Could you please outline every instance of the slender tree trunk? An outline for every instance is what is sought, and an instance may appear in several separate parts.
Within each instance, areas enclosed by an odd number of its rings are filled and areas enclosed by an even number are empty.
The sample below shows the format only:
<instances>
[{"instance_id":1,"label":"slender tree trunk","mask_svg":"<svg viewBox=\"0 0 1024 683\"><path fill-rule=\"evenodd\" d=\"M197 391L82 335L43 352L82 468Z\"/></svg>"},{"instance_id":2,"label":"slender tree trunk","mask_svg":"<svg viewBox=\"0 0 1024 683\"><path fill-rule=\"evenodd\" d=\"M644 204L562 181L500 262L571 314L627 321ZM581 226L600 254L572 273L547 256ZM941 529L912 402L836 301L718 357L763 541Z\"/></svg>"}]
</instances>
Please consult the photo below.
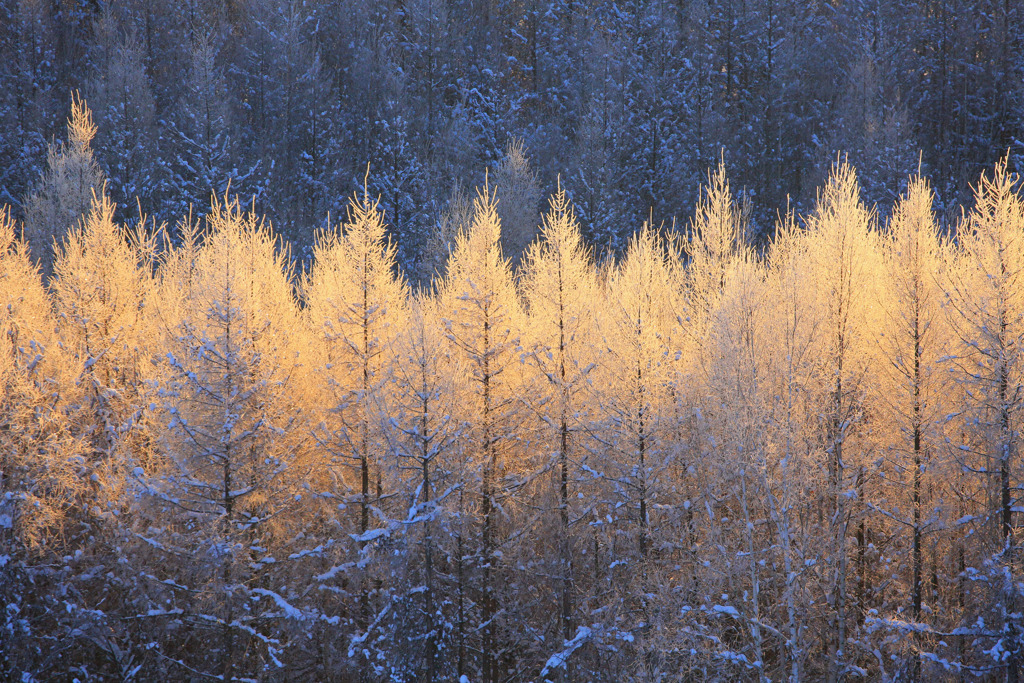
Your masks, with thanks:
<instances>
[{"instance_id":1,"label":"slender tree trunk","mask_svg":"<svg viewBox=\"0 0 1024 683\"><path fill-rule=\"evenodd\" d=\"M842 489L844 480L842 405L842 356L838 364L839 369L835 387L833 409L835 413L832 426L832 451L830 459L830 490L833 496L834 514L832 521L833 539L834 582L832 588L834 636L829 667L829 682L836 683L842 680L845 658L847 607L847 575L848 561L846 549L847 523L847 509L845 495Z\"/></svg>"},{"instance_id":2,"label":"slender tree trunk","mask_svg":"<svg viewBox=\"0 0 1024 683\"><path fill-rule=\"evenodd\" d=\"M424 369L421 386L421 445L422 487L427 516L424 526L425 607L430 635L427 640L425 683L434 683L436 660L436 623L434 601L434 578L431 518L431 488L429 464L431 459L430 448L430 439L428 435L429 421L429 406L427 378Z\"/></svg>"},{"instance_id":3,"label":"slender tree trunk","mask_svg":"<svg viewBox=\"0 0 1024 683\"><path fill-rule=\"evenodd\" d=\"M862 513L857 524L856 534L857 550L857 560L858 564L857 571L856 621L858 625L862 624L868 609L869 597L871 589L868 562L869 531L866 518ZM865 476L864 467L859 467L857 474L857 486L858 500L863 501L864 497Z\"/></svg>"},{"instance_id":4,"label":"slender tree trunk","mask_svg":"<svg viewBox=\"0 0 1024 683\"><path fill-rule=\"evenodd\" d=\"M569 531L568 494L568 426L564 408L560 426L560 518L562 529L561 551L562 557L561 614L563 640L568 643L573 637L573 572ZM567 683L571 683L573 679L573 671L571 663L567 661L564 665L561 678Z\"/></svg>"},{"instance_id":5,"label":"slender tree trunk","mask_svg":"<svg viewBox=\"0 0 1024 683\"><path fill-rule=\"evenodd\" d=\"M233 611L233 604L231 583L233 579L231 566L233 554L233 550L229 548L224 557L221 568L221 576L225 600L225 610L222 626L222 680L229 681L233 679L234 650ZM224 513L223 533L225 541L230 545L232 532L233 508L233 498L231 494L232 479L231 472L231 447L227 444L223 465L223 492L222 502Z\"/></svg>"},{"instance_id":6,"label":"slender tree trunk","mask_svg":"<svg viewBox=\"0 0 1024 683\"><path fill-rule=\"evenodd\" d=\"M648 521L647 502L646 457L647 445L645 399L644 381L641 362L638 358L636 374L638 385L638 401L637 405L638 415L637 449L638 461L639 525L640 526L639 549L640 556L643 567L642 571L646 572L646 565L648 550ZM638 320L638 333L641 328Z\"/></svg>"},{"instance_id":7,"label":"slender tree trunk","mask_svg":"<svg viewBox=\"0 0 1024 683\"><path fill-rule=\"evenodd\" d=\"M1007 626L1010 651L1006 666L1006 683L1016 683L1019 679L1020 657L1018 639L1014 580L1015 572L1015 542L1012 523L1012 511L1011 463L1014 446L1010 418L1008 371L1001 362L999 384L1001 410L1000 423L1002 442L1002 451L1000 461L1001 535L1005 563L1008 575L1006 580L1004 614L1008 622ZM1003 322L1004 330L1007 325Z\"/></svg>"},{"instance_id":8,"label":"slender tree trunk","mask_svg":"<svg viewBox=\"0 0 1024 683\"><path fill-rule=\"evenodd\" d=\"M232 562L235 550L231 546L233 526L232 461L233 456L231 444L229 440L225 445L224 458L222 465L222 504L224 513L223 530L224 541L228 544L228 551L225 553L221 569L224 599L226 603L222 631L222 645L223 649L221 673L222 681L231 681L234 677L235 642L234 644L233 615ZM229 354L234 353L231 321L228 317L225 328L226 346ZM227 389L226 396L233 397L234 393L233 370L229 365L227 369ZM227 311L231 310L231 297L229 289ZM227 281L230 282L230 270Z\"/></svg>"},{"instance_id":9,"label":"slender tree trunk","mask_svg":"<svg viewBox=\"0 0 1024 683\"><path fill-rule=\"evenodd\" d=\"M561 279L561 264L560 262L559 297L559 370L561 402L560 409L559 442L560 488L561 553L562 559L561 614L563 638L568 643L573 637L573 573L570 532L568 483L569 477L569 464L568 459L569 443L568 406L569 398L566 386L566 376L565 355L566 349L565 326L564 285ZM563 672L563 680L569 683L574 679L571 664L566 661Z\"/></svg>"},{"instance_id":10,"label":"slender tree trunk","mask_svg":"<svg viewBox=\"0 0 1024 683\"><path fill-rule=\"evenodd\" d=\"M922 554L921 543L922 539L921 518L921 498L920 494L921 482L921 458L919 450L920 438L920 430L915 428L914 476L913 481L913 559L912 614L915 624L920 624L922 603ZM920 680L921 673L920 644L918 641L915 649L912 681L916 683Z\"/></svg>"},{"instance_id":11,"label":"slender tree trunk","mask_svg":"<svg viewBox=\"0 0 1024 683\"><path fill-rule=\"evenodd\" d=\"M457 674L460 682L465 672L466 646L465 591L464 558L464 542L461 530L462 518L464 514L464 504L463 491L460 486L460 528L456 536L457 558L457 577L458 613L457 636L458 649L457 664Z\"/></svg>"},{"instance_id":12,"label":"slender tree trunk","mask_svg":"<svg viewBox=\"0 0 1024 683\"><path fill-rule=\"evenodd\" d=\"M490 418L491 420L490 330L489 311L485 310L485 316L483 328L483 366L482 370L483 400L482 422L483 434L483 453L484 457L481 507L482 505L482 541L483 545L482 558L483 564L481 614L482 652L482 679L484 683L496 683L495 650L493 627L493 620L495 613L495 604L492 585L493 539L493 490L496 459L496 452L492 440Z\"/></svg>"},{"instance_id":13,"label":"slender tree trunk","mask_svg":"<svg viewBox=\"0 0 1024 683\"><path fill-rule=\"evenodd\" d=\"M755 654L758 665L759 682L765 683L769 680L765 672L764 649L760 623L761 618L759 602L760 598L760 585L757 562L755 558L755 551L753 533L753 525L750 518L750 509L747 486L746 464L742 464L740 473L741 489L741 500L744 519L744 534L746 543L751 585L751 601L753 613L753 618L750 625Z\"/></svg>"},{"instance_id":14,"label":"slender tree trunk","mask_svg":"<svg viewBox=\"0 0 1024 683\"><path fill-rule=\"evenodd\" d=\"M790 683L798 683L801 679L802 650L800 644L800 630L798 625L795 594L799 577L793 566L792 532L790 512L791 508L789 491L790 481L789 468L794 454L793 439L793 427L796 389L795 384L795 369L793 360L795 345L795 331L797 327L797 315L794 309L787 328L787 379L785 451L781 479L784 497L780 516L779 531L782 544L784 565L786 573L785 596L787 611L787 624L789 633Z\"/></svg>"},{"instance_id":15,"label":"slender tree trunk","mask_svg":"<svg viewBox=\"0 0 1024 683\"><path fill-rule=\"evenodd\" d=\"M778 519L777 523L782 547L783 564L786 574L784 592L786 607L788 637L787 648L789 660L789 683L797 683L801 680L800 667L800 659L801 655L799 645L800 636L796 613L795 593L798 576L794 569L790 520L788 504L783 502L782 508L776 512Z\"/></svg>"},{"instance_id":16,"label":"slender tree trunk","mask_svg":"<svg viewBox=\"0 0 1024 683\"><path fill-rule=\"evenodd\" d=\"M914 326L915 344L913 402L913 460L914 466L912 490L913 504L913 556L912 613L915 624L920 624L922 603L922 561L921 490L922 468L920 375L921 351L918 311L915 309ZM914 656L912 682L918 683L921 679L920 639L915 637L916 643Z\"/></svg>"},{"instance_id":17,"label":"slender tree trunk","mask_svg":"<svg viewBox=\"0 0 1024 683\"><path fill-rule=\"evenodd\" d=\"M967 574L965 550L963 539L961 539L959 544L958 553L958 607L961 614L966 607L966 590ZM958 637L958 653L961 662L967 651L967 641L970 637L967 633ZM967 671L961 668L960 675L960 679L961 683L965 683L967 679Z\"/></svg>"},{"instance_id":18,"label":"slender tree trunk","mask_svg":"<svg viewBox=\"0 0 1024 683\"><path fill-rule=\"evenodd\" d=\"M360 454L360 474L361 488L360 511L360 539L364 538L369 528L369 462L364 449ZM368 577L364 576L360 582L359 613L359 630L365 633L369 623L369 606ZM358 545L360 556L364 553L368 544L366 540L360 540Z\"/></svg>"},{"instance_id":19,"label":"slender tree trunk","mask_svg":"<svg viewBox=\"0 0 1024 683\"><path fill-rule=\"evenodd\" d=\"M358 432L358 441L360 472L360 538L364 539L369 529L370 509L370 482L371 478L369 454L369 430L367 409L370 380L369 355L369 288L366 283L368 264L368 256L364 253L362 259L362 274L363 278L361 318L361 393L359 399L360 418ZM370 578L368 570L364 570L360 583L359 629L365 637L370 624ZM366 554L369 542L365 540L360 540L358 546L361 557ZM368 680L367 666L360 666L360 681Z\"/></svg>"}]
</instances>

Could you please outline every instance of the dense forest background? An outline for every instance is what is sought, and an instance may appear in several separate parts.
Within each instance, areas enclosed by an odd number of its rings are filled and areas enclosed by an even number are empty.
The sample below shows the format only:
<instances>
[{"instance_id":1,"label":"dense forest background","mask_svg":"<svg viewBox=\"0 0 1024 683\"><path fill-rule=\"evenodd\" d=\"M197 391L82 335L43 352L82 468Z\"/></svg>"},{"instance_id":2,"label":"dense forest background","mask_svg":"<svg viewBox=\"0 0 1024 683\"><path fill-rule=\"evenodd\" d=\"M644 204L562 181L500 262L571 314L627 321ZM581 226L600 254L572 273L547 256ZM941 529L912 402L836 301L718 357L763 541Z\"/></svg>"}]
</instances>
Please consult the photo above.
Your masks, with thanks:
<instances>
[{"instance_id":1,"label":"dense forest background","mask_svg":"<svg viewBox=\"0 0 1024 683\"><path fill-rule=\"evenodd\" d=\"M763 240L781 209L808 210L838 152L857 167L867 202L886 210L917 166L934 179L940 218L952 219L982 170L1007 154L1014 171L1020 147L1024 83L1019 2L954 0L815 2L783 0L394 0L343 2L267 0L2 0L0 12L0 201L11 205L17 219L46 166L48 146L62 140L74 89L90 103L97 121L96 159L123 214L142 212L171 225L190 208L205 212L211 192L223 193L226 183L270 218L303 259L310 256L314 230L344 211L344 199L361 185L369 163L371 195L379 196L403 263L411 272L457 186L474 188L514 139L521 141L540 189L524 209L536 223L543 197L554 191L558 175L576 207L585 237L600 249L621 250L637 224L686 222L701 181L723 152L732 183L750 198L753 229Z\"/></svg>"}]
</instances>

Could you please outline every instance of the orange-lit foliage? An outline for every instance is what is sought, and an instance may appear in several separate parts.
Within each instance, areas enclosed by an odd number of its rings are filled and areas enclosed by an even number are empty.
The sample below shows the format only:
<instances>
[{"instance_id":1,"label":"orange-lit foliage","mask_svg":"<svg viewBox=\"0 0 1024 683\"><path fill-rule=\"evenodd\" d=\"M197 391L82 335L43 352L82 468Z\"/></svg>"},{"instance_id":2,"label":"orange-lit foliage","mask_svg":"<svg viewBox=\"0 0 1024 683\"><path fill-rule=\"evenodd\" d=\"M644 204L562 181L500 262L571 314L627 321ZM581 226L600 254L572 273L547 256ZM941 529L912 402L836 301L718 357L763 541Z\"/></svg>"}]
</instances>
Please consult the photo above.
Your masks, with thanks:
<instances>
[{"instance_id":1,"label":"orange-lit foliage","mask_svg":"<svg viewBox=\"0 0 1024 683\"><path fill-rule=\"evenodd\" d=\"M1015 179L1003 164L979 183L977 200L953 239L941 239L927 183L914 178L886 221L862 201L854 169L838 163L810 214L783 216L763 254L745 242L746 215L720 168L712 174L686 235L642 225L618 260L592 261L568 196L560 186L517 272L503 252L498 198L484 186L438 280L414 293L399 270L380 206L366 193L353 199L344 225L322 234L302 277L269 227L230 199L215 201L203 224L185 218L161 250L149 228L125 229L102 193L62 246L48 290L7 213L0 216L1 558L35 574L15 606L40 605L20 628L19 667L62 677L24 643L61 632L89 671L159 677L405 680L840 680L856 673L877 680L951 680L967 669L1009 676L1021 665L1020 420L1024 388L1024 210Z\"/></svg>"}]
</instances>

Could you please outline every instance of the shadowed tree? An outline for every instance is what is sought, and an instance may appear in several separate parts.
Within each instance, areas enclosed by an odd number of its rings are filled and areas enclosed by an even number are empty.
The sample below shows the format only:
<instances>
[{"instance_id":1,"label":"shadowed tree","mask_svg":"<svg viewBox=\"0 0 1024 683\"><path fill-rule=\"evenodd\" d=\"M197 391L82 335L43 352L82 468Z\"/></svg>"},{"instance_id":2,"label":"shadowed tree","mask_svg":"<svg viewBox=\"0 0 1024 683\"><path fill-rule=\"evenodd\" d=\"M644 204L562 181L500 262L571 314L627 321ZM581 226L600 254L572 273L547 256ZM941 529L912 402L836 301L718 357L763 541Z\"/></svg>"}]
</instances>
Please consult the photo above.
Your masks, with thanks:
<instances>
[{"instance_id":1,"label":"shadowed tree","mask_svg":"<svg viewBox=\"0 0 1024 683\"><path fill-rule=\"evenodd\" d=\"M49 145L47 153L47 169L24 201L25 210L25 237L46 278L53 274L54 246L62 241L66 233L82 220L89 210L94 192L102 192L104 176L94 156L91 143L97 131L92 115L85 101L75 94L72 99L71 116L67 123L67 142Z\"/></svg>"}]
</instances>

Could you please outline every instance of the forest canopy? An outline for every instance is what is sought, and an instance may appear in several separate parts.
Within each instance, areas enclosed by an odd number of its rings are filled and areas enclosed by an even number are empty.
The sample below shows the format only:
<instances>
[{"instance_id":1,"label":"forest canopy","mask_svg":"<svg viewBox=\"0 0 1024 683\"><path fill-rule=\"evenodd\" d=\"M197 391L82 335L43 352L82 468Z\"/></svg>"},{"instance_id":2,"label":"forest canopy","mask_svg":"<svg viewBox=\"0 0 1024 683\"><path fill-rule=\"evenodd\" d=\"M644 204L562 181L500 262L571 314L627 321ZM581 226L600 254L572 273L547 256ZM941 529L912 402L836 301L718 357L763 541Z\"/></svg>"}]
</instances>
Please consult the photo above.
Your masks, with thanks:
<instances>
[{"instance_id":1,"label":"forest canopy","mask_svg":"<svg viewBox=\"0 0 1024 683\"><path fill-rule=\"evenodd\" d=\"M503 216L522 217L488 181L431 236L441 260L433 277L414 287L401 267L379 198L365 190L350 197L344 219L317 233L309 263L300 266L269 221L227 194L168 228L149 220L120 222L106 184L91 188L86 212L46 258L36 259L9 209L0 214L0 556L5 604L0 665L14 679L431 680L735 680L946 680L1010 676L1021 667L1020 425L1024 380L1024 206L1017 178L1002 161L983 175L953 239L940 231L930 183L914 175L886 219L866 204L853 166L837 161L810 213L782 215L763 249L750 243L750 212L721 165L710 173L684 230L639 224L619 257L594 258L567 192L558 186L524 250L512 259ZM76 98L67 155L89 152L74 138L91 132L89 107Z\"/></svg>"},{"instance_id":2,"label":"forest canopy","mask_svg":"<svg viewBox=\"0 0 1024 683\"><path fill-rule=\"evenodd\" d=\"M1019 681L1024 655L1021 428L1024 375L1024 194L1016 171L1021 66L1016 5L846 3L480 2L50 2L0 1L0 448L0 680L477 681Z\"/></svg>"}]
</instances>

